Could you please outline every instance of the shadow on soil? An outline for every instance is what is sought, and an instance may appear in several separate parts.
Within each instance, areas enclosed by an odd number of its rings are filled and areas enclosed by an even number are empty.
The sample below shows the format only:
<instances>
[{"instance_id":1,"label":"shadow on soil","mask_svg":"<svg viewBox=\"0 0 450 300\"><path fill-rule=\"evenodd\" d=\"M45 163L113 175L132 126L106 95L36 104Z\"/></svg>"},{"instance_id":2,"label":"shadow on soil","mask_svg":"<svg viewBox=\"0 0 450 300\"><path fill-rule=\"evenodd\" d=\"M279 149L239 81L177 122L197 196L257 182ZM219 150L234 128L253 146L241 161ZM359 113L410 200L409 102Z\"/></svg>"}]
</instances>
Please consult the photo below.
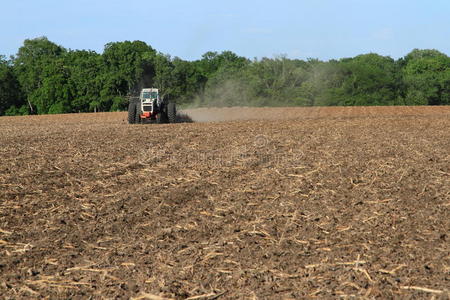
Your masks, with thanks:
<instances>
[{"instance_id":1,"label":"shadow on soil","mask_svg":"<svg viewBox=\"0 0 450 300\"><path fill-rule=\"evenodd\" d=\"M177 123L192 123L194 122L191 117L184 113L178 113L177 116Z\"/></svg>"}]
</instances>

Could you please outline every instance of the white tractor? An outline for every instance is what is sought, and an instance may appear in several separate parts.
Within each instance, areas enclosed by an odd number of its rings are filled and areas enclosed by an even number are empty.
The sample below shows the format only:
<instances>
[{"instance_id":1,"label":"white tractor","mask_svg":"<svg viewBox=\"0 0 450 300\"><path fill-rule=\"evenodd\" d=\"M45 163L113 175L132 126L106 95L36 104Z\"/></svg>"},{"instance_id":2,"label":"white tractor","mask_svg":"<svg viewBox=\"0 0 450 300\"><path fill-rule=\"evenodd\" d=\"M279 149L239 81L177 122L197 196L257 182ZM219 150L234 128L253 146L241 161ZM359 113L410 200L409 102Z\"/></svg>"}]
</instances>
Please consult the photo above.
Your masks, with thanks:
<instances>
[{"instance_id":1,"label":"white tractor","mask_svg":"<svg viewBox=\"0 0 450 300\"><path fill-rule=\"evenodd\" d=\"M130 99L128 110L128 124L135 124L148 122L165 123L174 123L177 121L176 106L174 102L166 101L160 97L158 88L144 88L141 92L139 98L135 97Z\"/></svg>"}]
</instances>

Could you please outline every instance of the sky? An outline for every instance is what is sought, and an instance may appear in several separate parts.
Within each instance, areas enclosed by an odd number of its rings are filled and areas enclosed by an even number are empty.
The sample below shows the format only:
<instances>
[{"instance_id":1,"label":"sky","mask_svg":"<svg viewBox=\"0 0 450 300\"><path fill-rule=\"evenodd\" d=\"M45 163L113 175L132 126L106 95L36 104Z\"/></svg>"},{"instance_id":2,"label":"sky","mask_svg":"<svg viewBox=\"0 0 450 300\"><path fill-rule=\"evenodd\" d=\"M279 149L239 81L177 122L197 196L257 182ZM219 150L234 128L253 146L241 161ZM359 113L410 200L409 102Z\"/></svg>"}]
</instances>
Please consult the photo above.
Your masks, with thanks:
<instances>
[{"instance_id":1,"label":"sky","mask_svg":"<svg viewBox=\"0 0 450 300\"><path fill-rule=\"evenodd\" d=\"M436 49L450 56L450 0L278 0L274 1L240 0L219 1L215 0L121 0L0 0L0 55L14 55L25 40L42 36L68 49L88 49L101 53L108 42L141 40L163 53L189 60L200 59L205 52L229 50L248 58L274 57L280 55L298 59L317 58L323 60L344 58L372 52L396 58L401 58L415 48L424 49Z\"/></svg>"}]
</instances>

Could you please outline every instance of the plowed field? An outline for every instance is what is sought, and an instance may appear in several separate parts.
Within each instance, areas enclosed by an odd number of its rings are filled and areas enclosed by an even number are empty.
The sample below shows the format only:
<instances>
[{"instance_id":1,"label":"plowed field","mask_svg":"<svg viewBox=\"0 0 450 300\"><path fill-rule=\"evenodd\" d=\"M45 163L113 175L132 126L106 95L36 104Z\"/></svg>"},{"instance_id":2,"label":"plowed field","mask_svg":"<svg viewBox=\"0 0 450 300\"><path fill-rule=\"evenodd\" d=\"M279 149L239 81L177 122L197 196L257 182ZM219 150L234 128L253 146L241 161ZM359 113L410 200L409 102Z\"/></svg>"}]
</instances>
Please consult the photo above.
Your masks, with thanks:
<instances>
[{"instance_id":1,"label":"plowed field","mask_svg":"<svg viewBox=\"0 0 450 300\"><path fill-rule=\"evenodd\" d=\"M0 118L0 299L131 299L297 299L310 298L415 299L448 298L450 287L450 107L361 107L357 108L232 108L187 110L187 114L197 122L160 125L127 125L125 113L104 113Z\"/></svg>"}]
</instances>

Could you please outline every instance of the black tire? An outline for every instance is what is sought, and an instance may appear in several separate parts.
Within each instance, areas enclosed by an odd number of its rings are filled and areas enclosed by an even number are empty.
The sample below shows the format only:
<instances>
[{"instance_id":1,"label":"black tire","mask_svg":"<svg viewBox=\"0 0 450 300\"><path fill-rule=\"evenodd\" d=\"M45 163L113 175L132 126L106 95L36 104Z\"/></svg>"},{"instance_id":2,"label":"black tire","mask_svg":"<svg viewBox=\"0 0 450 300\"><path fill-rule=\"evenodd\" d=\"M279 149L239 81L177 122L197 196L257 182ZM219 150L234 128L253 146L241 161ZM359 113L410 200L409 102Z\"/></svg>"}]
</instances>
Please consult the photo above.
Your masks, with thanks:
<instances>
[{"instance_id":1,"label":"black tire","mask_svg":"<svg viewBox=\"0 0 450 300\"><path fill-rule=\"evenodd\" d=\"M140 116L141 114L141 109L139 103L136 103L135 106L136 106L135 117L135 124L141 124L142 122L142 120Z\"/></svg>"},{"instance_id":2,"label":"black tire","mask_svg":"<svg viewBox=\"0 0 450 300\"><path fill-rule=\"evenodd\" d=\"M156 123L161 124L168 123L168 118L166 113L162 111L160 112L156 115Z\"/></svg>"},{"instance_id":3,"label":"black tire","mask_svg":"<svg viewBox=\"0 0 450 300\"><path fill-rule=\"evenodd\" d=\"M167 116L169 123L176 123L177 119L176 111L176 107L175 103L171 102L169 102L167 106Z\"/></svg>"},{"instance_id":4,"label":"black tire","mask_svg":"<svg viewBox=\"0 0 450 300\"><path fill-rule=\"evenodd\" d=\"M128 106L128 123L131 124L135 124L136 122L136 114L137 106L135 102L131 100Z\"/></svg>"}]
</instances>

